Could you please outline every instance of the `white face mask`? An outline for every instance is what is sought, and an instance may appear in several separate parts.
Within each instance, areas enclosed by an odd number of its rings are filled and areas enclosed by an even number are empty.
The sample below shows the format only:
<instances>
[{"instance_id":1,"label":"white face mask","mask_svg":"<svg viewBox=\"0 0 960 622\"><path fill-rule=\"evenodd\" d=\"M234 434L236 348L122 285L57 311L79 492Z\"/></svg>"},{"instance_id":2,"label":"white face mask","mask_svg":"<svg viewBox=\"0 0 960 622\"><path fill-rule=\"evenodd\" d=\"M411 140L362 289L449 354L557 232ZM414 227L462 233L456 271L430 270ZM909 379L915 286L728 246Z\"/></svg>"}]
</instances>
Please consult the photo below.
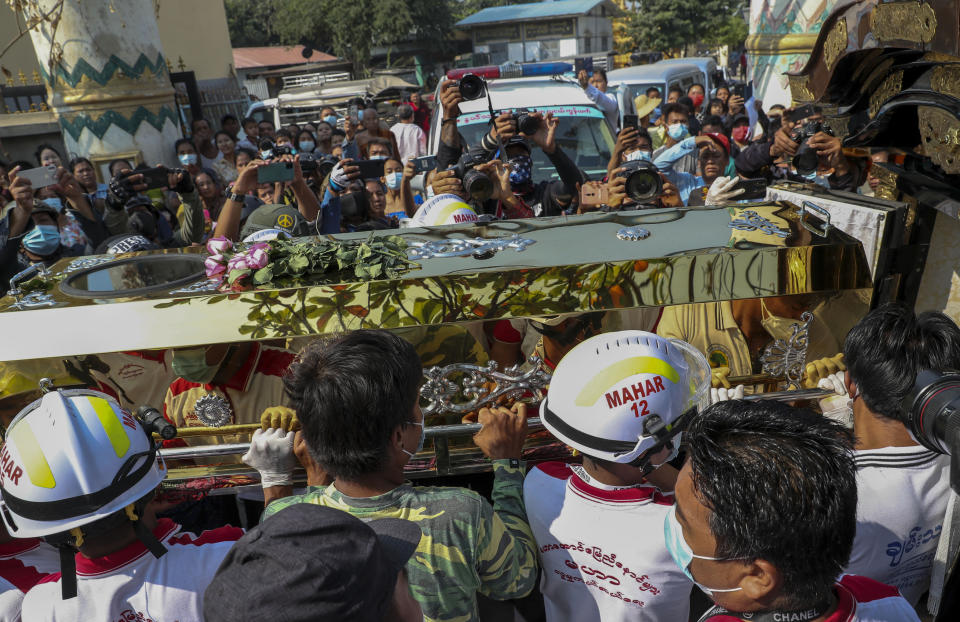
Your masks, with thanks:
<instances>
[{"instance_id":1,"label":"white face mask","mask_svg":"<svg viewBox=\"0 0 960 622\"><path fill-rule=\"evenodd\" d=\"M632 161L643 160L650 160L651 152L644 150L636 150L631 152L625 156L624 161L628 162Z\"/></svg>"},{"instance_id":2,"label":"white face mask","mask_svg":"<svg viewBox=\"0 0 960 622\"><path fill-rule=\"evenodd\" d=\"M394 190L398 190L401 186L403 176L402 172L394 172L386 175L386 185L389 189Z\"/></svg>"},{"instance_id":3,"label":"white face mask","mask_svg":"<svg viewBox=\"0 0 960 622\"><path fill-rule=\"evenodd\" d=\"M762 315L761 324L768 334L775 339L789 340L793 332L793 326L802 324L800 322L791 318L786 318L774 315L766 307L765 303L761 298L761 305Z\"/></svg>"}]
</instances>

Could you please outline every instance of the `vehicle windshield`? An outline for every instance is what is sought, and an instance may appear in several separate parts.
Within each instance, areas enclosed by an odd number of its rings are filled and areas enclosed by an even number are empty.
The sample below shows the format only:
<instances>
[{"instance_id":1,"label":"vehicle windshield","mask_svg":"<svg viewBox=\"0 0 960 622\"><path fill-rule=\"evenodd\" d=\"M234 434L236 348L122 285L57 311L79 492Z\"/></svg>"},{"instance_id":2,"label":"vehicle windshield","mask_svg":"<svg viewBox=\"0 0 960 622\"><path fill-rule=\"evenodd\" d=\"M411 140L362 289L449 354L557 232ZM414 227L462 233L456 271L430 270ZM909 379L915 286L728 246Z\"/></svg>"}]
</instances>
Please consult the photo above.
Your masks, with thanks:
<instances>
[{"instance_id":1,"label":"vehicle windshield","mask_svg":"<svg viewBox=\"0 0 960 622\"><path fill-rule=\"evenodd\" d=\"M629 111L627 114L635 114L633 102L639 95L645 95L648 88L656 88L660 91L662 96L664 90L663 83L650 82L646 83L620 84L616 86L616 90L617 94L623 93L623 101L628 103Z\"/></svg>"},{"instance_id":2,"label":"vehicle windshield","mask_svg":"<svg viewBox=\"0 0 960 622\"><path fill-rule=\"evenodd\" d=\"M551 112L561 121L556 133L557 144L590 178L598 179L605 175L607 164L614 146L613 136L601 112L590 106L546 106L528 108L532 111ZM478 144L489 128L489 112L478 112L462 115L458 120L458 127L461 134L470 146ZM560 178L545 152L539 149L532 149L533 181Z\"/></svg>"}]
</instances>

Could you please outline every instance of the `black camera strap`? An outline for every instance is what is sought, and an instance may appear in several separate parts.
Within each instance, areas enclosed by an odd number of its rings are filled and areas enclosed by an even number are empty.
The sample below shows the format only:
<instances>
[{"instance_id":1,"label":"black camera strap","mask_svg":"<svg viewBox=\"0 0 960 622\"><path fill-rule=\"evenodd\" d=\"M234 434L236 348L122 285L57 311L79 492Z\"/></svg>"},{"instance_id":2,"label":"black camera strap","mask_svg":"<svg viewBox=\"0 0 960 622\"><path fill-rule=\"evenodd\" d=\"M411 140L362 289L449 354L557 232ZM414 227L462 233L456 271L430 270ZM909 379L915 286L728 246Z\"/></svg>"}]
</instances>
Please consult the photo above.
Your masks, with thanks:
<instances>
[{"instance_id":1,"label":"black camera strap","mask_svg":"<svg viewBox=\"0 0 960 622\"><path fill-rule=\"evenodd\" d=\"M697 622L709 622L714 619L725 622L733 618L737 618L751 622L809 622L823 616L831 610L837 600L831 597L824 601L802 610L774 610L759 612L735 612L716 605L703 614Z\"/></svg>"}]
</instances>

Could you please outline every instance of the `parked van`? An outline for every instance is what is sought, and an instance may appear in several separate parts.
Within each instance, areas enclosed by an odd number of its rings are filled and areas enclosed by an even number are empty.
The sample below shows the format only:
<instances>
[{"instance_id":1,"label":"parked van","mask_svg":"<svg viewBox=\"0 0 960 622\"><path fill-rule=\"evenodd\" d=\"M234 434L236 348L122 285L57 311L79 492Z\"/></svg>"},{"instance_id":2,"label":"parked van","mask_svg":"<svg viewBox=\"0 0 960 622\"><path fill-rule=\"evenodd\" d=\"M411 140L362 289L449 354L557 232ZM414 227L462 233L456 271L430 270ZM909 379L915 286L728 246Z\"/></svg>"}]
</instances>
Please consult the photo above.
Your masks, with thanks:
<instances>
[{"instance_id":1,"label":"parked van","mask_svg":"<svg viewBox=\"0 0 960 622\"><path fill-rule=\"evenodd\" d=\"M720 85L725 83L725 78L722 71L713 57L687 57L659 61L656 65L693 65L699 68L704 78L700 82L704 87L704 91L705 97L703 105L703 109L705 110L714 91Z\"/></svg>"},{"instance_id":2,"label":"parked van","mask_svg":"<svg viewBox=\"0 0 960 622\"><path fill-rule=\"evenodd\" d=\"M635 114L634 100L637 96L645 94L648 88L655 87L659 89L665 101L669 88L678 86L685 94L689 87L696 83L704 84L704 75L698 66L691 64L671 63L661 64L662 62L653 64L634 66L611 71L607 73L608 85L608 92L615 91L619 106L620 125L623 126L623 114Z\"/></svg>"}]
</instances>

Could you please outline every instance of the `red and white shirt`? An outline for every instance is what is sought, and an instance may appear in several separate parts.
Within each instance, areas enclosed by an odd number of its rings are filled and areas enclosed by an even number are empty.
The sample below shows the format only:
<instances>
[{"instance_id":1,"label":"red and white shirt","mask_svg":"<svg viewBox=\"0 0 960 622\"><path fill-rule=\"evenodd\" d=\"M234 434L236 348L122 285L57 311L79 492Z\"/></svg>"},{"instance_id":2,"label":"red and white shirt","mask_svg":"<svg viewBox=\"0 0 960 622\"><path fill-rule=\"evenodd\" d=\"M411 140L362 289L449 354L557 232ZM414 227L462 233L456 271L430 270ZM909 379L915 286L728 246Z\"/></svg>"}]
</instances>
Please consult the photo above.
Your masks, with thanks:
<instances>
[{"instance_id":1,"label":"red and white shirt","mask_svg":"<svg viewBox=\"0 0 960 622\"><path fill-rule=\"evenodd\" d=\"M909 446L855 451L858 493L857 530L851 555L846 572L871 578L897 588L907 601L915 605L930 585L933 560L940 539L949 493L949 456L937 454L921 446Z\"/></svg>"},{"instance_id":2,"label":"red and white shirt","mask_svg":"<svg viewBox=\"0 0 960 622\"><path fill-rule=\"evenodd\" d=\"M24 594L49 574L59 572L59 555L56 549L37 538L16 539L0 544L0 622L18 622L21 618L21 606Z\"/></svg>"},{"instance_id":3,"label":"red and white shirt","mask_svg":"<svg viewBox=\"0 0 960 622\"><path fill-rule=\"evenodd\" d=\"M231 547L244 534L240 528L224 527L204 532L198 537L191 533L180 531L180 526L168 519L160 519L153 533L169 550L158 559L138 540L120 550L100 558L90 559L78 553L76 557L78 596L68 600L61 600L60 573L50 575L28 592L23 602L23 619L32 622L76 621L93 622L119 622L125 620L152 620L158 622L176 621L181 622L202 621L202 598L219 565Z\"/></svg>"},{"instance_id":4,"label":"red and white shirt","mask_svg":"<svg viewBox=\"0 0 960 622\"><path fill-rule=\"evenodd\" d=\"M531 469L524 482L524 498L528 521L536 540L543 571L541 586L548 621L611 622L633 620L673 622L687 619L692 583L671 558L664 541L664 520L674 498L653 486L618 488L592 481L580 466L548 461Z\"/></svg>"},{"instance_id":5,"label":"red and white shirt","mask_svg":"<svg viewBox=\"0 0 960 622\"><path fill-rule=\"evenodd\" d=\"M207 425L198 418L194 407L200 398L209 395L220 399L231 409L232 419L226 425L258 423L262 413L266 408L285 404L282 376L296 355L288 350L269 347L254 343L247 359L241 368L223 384L201 384L178 377L171 383L164 399L164 416L178 427L195 427ZM220 436L219 442L227 443L239 441ZM211 439L201 439L199 444L211 444Z\"/></svg>"},{"instance_id":6,"label":"red and white shirt","mask_svg":"<svg viewBox=\"0 0 960 622\"><path fill-rule=\"evenodd\" d=\"M853 575L843 575L835 585L834 590L838 603L836 609L822 621L825 622L919 622L919 617L912 607L899 593L896 588L878 582L870 578ZM714 614L709 611L700 618L700 622L741 622L742 618L728 613Z\"/></svg>"}]
</instances>

